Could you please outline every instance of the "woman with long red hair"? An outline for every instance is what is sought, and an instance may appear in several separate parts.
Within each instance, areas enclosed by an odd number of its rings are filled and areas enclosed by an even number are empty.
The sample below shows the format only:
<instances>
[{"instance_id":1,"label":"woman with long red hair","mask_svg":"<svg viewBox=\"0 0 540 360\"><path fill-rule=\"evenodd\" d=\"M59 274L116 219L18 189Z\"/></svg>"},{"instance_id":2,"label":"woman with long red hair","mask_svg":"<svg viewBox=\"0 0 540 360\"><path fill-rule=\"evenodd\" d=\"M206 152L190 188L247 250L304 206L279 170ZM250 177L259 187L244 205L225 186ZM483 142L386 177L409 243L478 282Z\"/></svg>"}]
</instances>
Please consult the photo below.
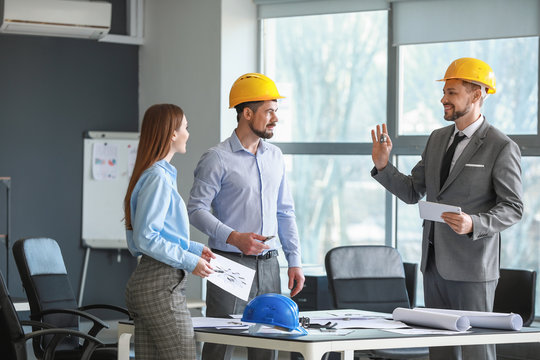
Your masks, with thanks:
<instances>
[{"instance_id":1,"label":"woman with long red hair","mask_svg":"<svg viewBox=\"0 0 540 360\"><path fill-rule=\"evenodd\" d=\"M186 271L205 278L213 272L209 260L215 257L209 247L189 240L189 221L185 204L177 190L177 169L169 163L175 153L186 153L186 144L189 137L186 118L181 108L171 104L158 104L150 107L145 113L142 125L136 161L124 201L125 221L128 247L133 256L141 256L140 262L128 282L126 292L126 303L135 324L135 355L137 360L176 359L196 359L193 327L184 292L186 280Z\"/></svg>"}]
</instances>

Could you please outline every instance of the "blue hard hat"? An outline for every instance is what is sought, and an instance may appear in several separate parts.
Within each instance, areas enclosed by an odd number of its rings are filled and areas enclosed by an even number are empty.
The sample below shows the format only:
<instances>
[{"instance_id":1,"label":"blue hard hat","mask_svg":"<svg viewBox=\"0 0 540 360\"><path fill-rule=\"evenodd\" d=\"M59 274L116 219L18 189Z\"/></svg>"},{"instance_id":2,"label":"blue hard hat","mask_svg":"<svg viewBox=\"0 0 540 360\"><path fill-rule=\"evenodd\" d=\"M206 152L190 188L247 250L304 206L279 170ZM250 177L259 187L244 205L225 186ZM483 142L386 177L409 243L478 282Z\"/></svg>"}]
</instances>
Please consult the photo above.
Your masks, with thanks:
<instances>
[{"instance_id":1,"label":"blue hard hat","mask_svg":"<svg viewBox=\"0 0 540 360\"><path fill-rule=\"evenodd\" d=\"M258 296L251 300L246 306L243 313L242 321L272 326L289 331L299 330L303 335L308 333L299 323L299 312L297 304L289 298L281 294L267 293Z\"/></svg>"}]
</instances>

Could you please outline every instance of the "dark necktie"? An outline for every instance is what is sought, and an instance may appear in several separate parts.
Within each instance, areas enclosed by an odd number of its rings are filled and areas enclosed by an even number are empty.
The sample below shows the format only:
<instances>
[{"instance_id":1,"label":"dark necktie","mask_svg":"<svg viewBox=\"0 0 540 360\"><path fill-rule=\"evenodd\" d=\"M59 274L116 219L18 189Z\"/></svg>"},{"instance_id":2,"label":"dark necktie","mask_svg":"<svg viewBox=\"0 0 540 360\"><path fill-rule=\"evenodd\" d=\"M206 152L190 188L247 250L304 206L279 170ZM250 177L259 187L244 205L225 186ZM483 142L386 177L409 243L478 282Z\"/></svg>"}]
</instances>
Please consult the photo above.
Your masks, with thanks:
<instances>
[{"instance_id":1,"label":"dark necktie","mask_svg":"<svg viewBox=\"0 0 540 360\"><path fill-rule=\"evenodd\" d=\"M440 172L440 187L442 188L449 174L452 161L457 146L459 142L463 140L466 136L458 132L454 138L452 143L444 155Z\"/></svg>"}]
</instances>

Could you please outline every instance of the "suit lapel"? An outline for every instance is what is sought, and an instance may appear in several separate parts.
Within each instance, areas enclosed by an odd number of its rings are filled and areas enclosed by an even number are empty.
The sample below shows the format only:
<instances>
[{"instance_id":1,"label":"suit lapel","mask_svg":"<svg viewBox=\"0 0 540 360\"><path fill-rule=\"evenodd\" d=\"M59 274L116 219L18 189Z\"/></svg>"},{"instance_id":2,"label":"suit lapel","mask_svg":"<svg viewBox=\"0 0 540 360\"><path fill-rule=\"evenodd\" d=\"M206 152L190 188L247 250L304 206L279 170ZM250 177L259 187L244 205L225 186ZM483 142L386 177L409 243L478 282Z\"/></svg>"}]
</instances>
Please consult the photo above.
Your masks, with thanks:
<instances>
[{"instance_id":1,"label":"suit lapel","mask_svg":"<svg viewBox=\"0 0 540 360\"><path fill-rule=\"evenodd\" d=\"M441 188L439 193L443 192L458 176L469 161L472 157L478 150L483 144L488 130L490 126L488 122L484 119L483 123L477 131L473 135L469 143L465 148L460 156L457 160L448 177L445 183ZM442 164L442 157L441 162Z\"/></svg>"}]
</instances>

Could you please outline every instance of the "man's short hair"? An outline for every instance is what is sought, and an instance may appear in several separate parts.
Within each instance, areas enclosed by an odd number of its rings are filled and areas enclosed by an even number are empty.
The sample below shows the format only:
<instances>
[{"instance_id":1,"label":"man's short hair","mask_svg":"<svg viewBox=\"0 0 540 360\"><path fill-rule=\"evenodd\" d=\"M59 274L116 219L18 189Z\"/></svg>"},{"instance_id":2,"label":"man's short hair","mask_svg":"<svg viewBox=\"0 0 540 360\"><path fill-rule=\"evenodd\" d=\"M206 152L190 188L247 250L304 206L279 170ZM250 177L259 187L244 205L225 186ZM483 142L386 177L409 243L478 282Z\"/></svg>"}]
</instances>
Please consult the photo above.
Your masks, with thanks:
<instances>
[{"instance_id":1,"label":"man's short hair","mask_svg":"<svg viewBox=\"0 0 540 360\"><path fill-rule=\"evenodd\" d=\"M466 89L468 93L469 93L478 89L482 90L481 89L481 86L479 85L468 81L462 80L463 85Z\"/></svg>"},{"instance_id":2,"label":"man's short hair","mask_svg":"<svg viewBox=\"0 0 540 360\"><path fill-rule=\"evenodd\" d=\"M243 112L243 110L247 107L255 113L258 109L264 102L265 101L252 101L248 102L244 102L237 105L235 107L237 114L237 122L238 120L239 122L240 116Z\"/></svg>"},{"instance_id":3,"label":"man's short hair","mask_svg":"<svg viewBox=\"0 0 540 360\"><path fill-rule=\"evenodd\" d=\"M480 106L482 106L486 95L486 91L483 89L481 85L471 82L463 80L462 79L462 83L468 93L470 93L477 90L481 90L482 95L480 99Z\"/></svg>"}]
</instances>

